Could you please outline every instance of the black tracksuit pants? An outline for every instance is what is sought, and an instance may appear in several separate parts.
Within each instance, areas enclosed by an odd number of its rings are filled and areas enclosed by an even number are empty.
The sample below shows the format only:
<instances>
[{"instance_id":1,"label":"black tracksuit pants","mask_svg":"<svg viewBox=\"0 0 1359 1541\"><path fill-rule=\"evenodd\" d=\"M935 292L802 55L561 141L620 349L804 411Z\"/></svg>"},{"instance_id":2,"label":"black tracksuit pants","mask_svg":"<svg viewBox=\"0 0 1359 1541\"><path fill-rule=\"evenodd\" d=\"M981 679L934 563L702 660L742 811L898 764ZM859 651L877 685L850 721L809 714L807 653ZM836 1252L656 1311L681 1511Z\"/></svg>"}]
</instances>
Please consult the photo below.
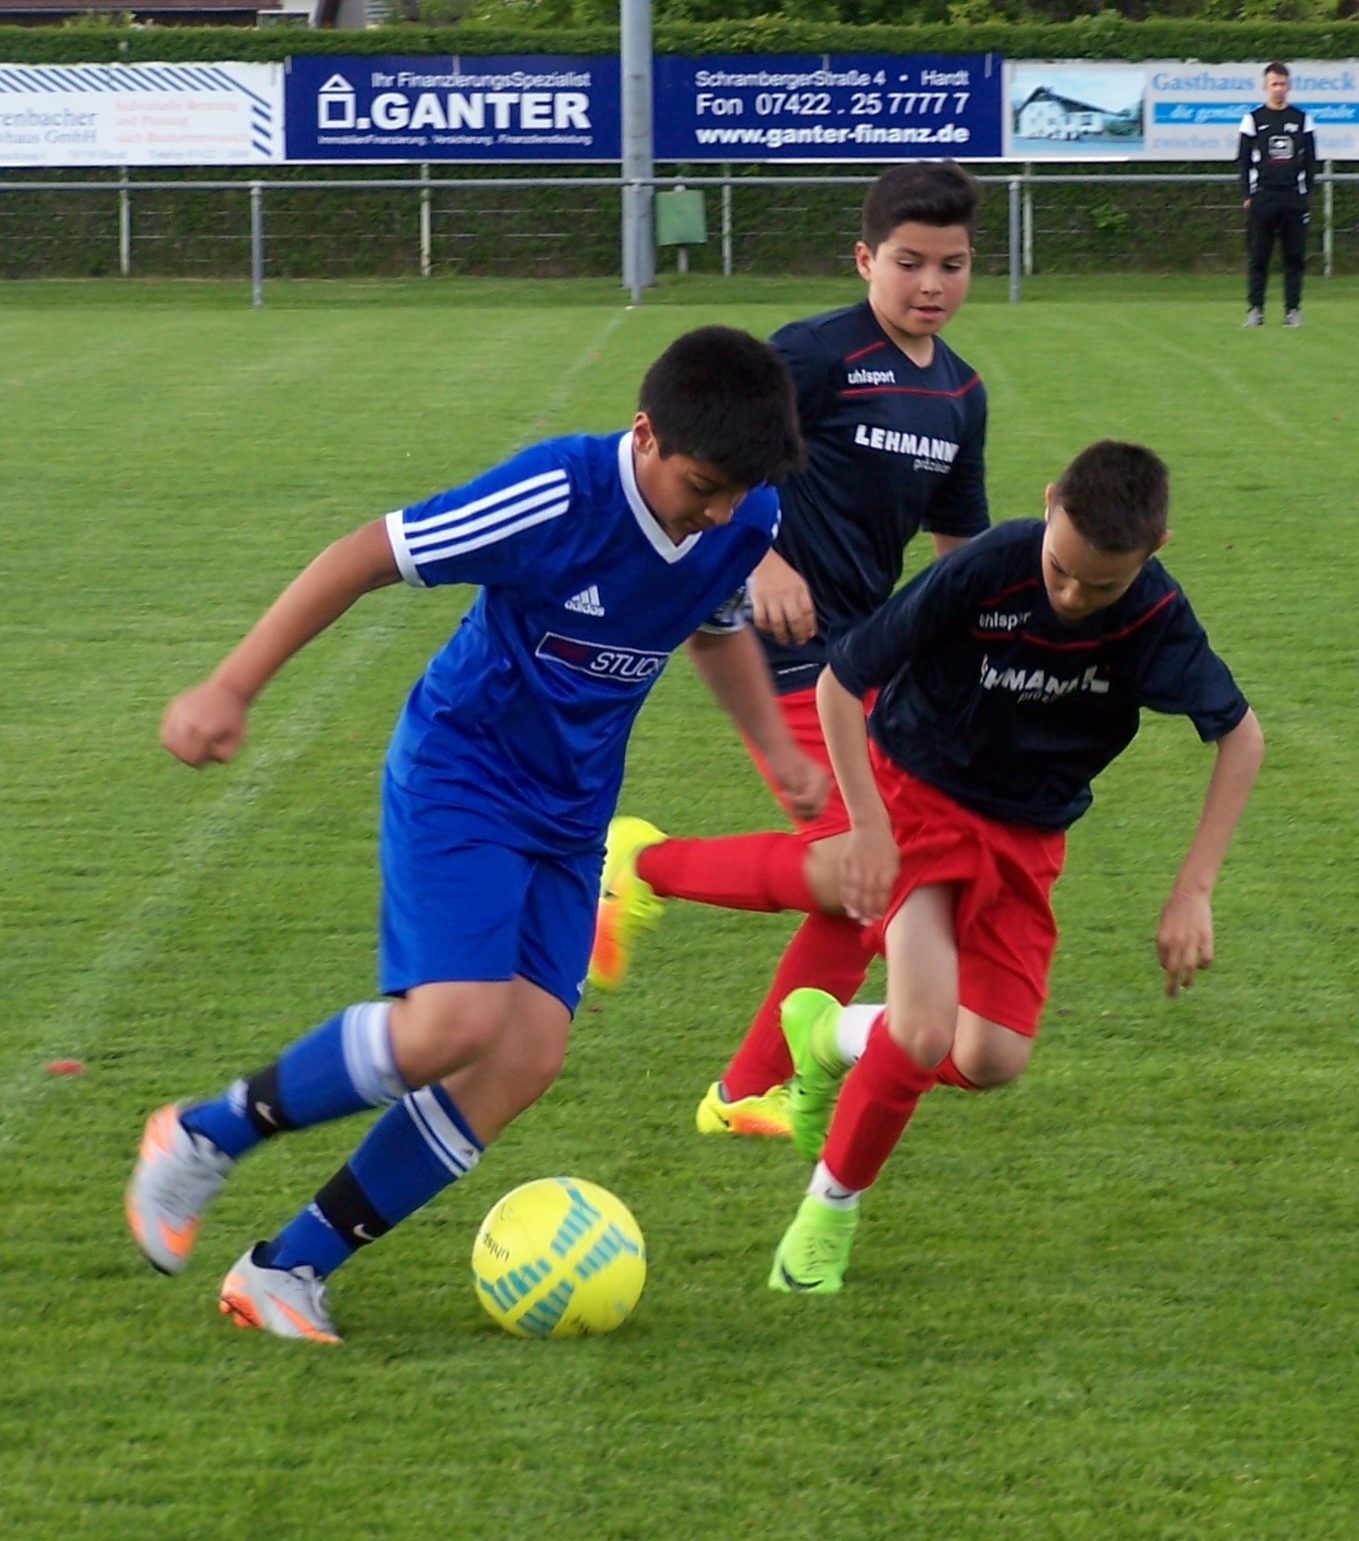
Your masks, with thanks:
<instances>
[{"instance_id":1,"label":"black tracksuit pants","mask_svg":"<svg viewBox=\"0 0 1359 1541\"><path fill-rule=\"evenodd\" d=\"M1285 310L1300 308L1304 273L1307 210L1295 203L1284 204L1271 199L1268 194L1257 193L1252 197L1248 213L1247 243L1248 255L1248 307L1263 309L1269 263L1276 237L1282 248L1284 301Z\"/></svg>"}]
</instances>

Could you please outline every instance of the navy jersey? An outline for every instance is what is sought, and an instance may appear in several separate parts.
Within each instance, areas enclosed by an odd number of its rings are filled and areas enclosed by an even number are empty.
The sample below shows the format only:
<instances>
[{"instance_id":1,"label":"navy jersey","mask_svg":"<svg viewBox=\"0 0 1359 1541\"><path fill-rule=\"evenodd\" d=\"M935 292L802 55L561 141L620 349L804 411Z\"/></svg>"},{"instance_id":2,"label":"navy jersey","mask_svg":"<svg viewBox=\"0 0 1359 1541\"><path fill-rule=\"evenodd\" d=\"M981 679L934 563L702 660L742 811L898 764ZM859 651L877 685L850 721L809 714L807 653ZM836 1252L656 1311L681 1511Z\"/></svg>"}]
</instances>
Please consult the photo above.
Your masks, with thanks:
<instances>
[{"instance_id":1,"label":"navy jersey","mask_svg":"<svg viewBox=\"0 0 1359 1541\"><path fill-rule=\"evenodd\" d=\"M627 736L641 705L673 650L697 629L740 629L745 580L767 550L779 518L776 495L763 486L741 500L730 523L672 543L646 505L635 482L631 433L564 438L540 443L464 485L387 516L387 531L399 569L413 586L470 583L484 586L454 634L432 660L408 698L387 756L391 778L405 790L457 808L461 835L507 841L520 850L568 854L599 848L621 784Z\"/></svg>"},{"instance_id":2,"label":"navy jersey","mask_svg":"<svg viewBox=\"0 0 1359 1541\"><path fill-rule=\"evenodd\" d=\"M784 646L762 636L780 694L814 685L830 643L885 602L901 577L904 548L919 529L961 537L974 536L989 525L984 479L986 394L978 374L937 337L929 368L916 366L883 331L866 300L850 307L789 324L770 339L794 375L801 429L807 449L807 466L781 486L782 524L775 548L807 582L817 615L818 634L804 646Z\"/></svg>"},{"instance_id":3,"label":"navy jersey","mask_svg":"<svg viewBox=\"0 0 1359 1541\"><path fill-rule=\"evenodd\" d=\"M1061 831L1082 815L1092 802L1091 782L1136 736L1141 708L1189 716L1204 741L1217 741L1240 723L1249 708L1226 667L1213 651L1183 592L1154 557L1117 602L1073 625L1060 622L1049 604L1041 570L1042 520L1008 521L931 565L897 593L881 611L832 646L829 664L839 682L860 698L873 686L882 687L868 724L874 739L894 762L975 812L1002 821Z\"/></svg>"}]
</instances>

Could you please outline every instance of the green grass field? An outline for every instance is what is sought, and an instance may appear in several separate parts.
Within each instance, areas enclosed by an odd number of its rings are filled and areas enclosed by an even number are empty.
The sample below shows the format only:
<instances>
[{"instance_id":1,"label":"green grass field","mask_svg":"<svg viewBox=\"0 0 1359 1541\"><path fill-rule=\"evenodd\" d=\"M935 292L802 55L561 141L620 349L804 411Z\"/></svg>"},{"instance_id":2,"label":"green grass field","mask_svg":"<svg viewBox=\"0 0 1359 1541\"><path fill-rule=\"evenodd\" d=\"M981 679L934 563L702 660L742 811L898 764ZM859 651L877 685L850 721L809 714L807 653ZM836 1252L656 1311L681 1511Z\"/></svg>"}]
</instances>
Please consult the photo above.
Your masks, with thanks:
<instances>
[{"instance_id":1,"label":"green grass field","mask_svg":"<svg viewBox=\"0 0 1359 1541\"><path fill-rule=\"evenodd\" d=\"M949 336L985 374L991 396L990 480L997 517L1039 514L1044 485L1093 437L1138 437L1166 456L1176 481L1168 560L1262 718L1268 760L1217 892L1219 963L1185 999L1163 999L1151 938L1212 758L1185 722L1149 720L1075 832L1056 902L1064 934L1038 1054L1022 1082L990 1097L930 1096L866 1207L848 1290L839 1299L788 1299L764 1289L768 1261L806 1178L786 1144L701 1140L692 1108L738 1038L795 920L672 906L624 991L584 1001L565 1073L468 1180L335 1277L331 1301L347 1343L331 1352L231 1330L213 1308L219 1278L249 1240L272 1232L345 1157L358 1121L280 1140L242 1168L212 1211L188 1274L154 1276L124 1233L120 1199L146 1112L170 1097L206 1094L373 986L376 773L405 688L452 626L466 595L390 590L364 601L269 688L236 764L194 775L156 746L163 702L210 667L313 551L363 520L447 485L544 434L621 426L646 363L680 330L717 318L758 332L856 295L842 284L670 282L635 311L607 284L271 285L260 313L243 285L11 285L0 287L0 1379L0 1534L7 1538L455 1537L462 1541L768 1538L772 1541L1339 1540L1359 1535L1356 964L1359 286L1312 281L1304 330L1244 332L1235 280L1036 281L1019 307L983 282ZM510 1339L486 1320L468 1285L469 1246L485 1210L513 1184L557 1171L594 1178L626 1198L648 1235L651 1277L636 1316L611 1338L554 1345ZM763 828L772 806L735 737L678 660L660 683L635 735L624 805L680 833ZM67 1055L86 1065L76 1078L44 1072Z\"/></svg>"}]
</instances>

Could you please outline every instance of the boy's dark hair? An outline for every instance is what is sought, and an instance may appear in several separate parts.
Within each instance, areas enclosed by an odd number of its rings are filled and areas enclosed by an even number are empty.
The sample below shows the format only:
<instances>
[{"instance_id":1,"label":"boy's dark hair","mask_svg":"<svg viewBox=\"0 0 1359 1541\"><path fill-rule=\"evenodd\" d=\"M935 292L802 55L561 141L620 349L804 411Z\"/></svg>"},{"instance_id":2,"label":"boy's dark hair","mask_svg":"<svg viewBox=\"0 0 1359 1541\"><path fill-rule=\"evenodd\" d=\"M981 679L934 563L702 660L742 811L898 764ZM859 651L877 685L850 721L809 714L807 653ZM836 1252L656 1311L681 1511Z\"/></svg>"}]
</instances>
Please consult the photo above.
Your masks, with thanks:
<instances>
[{"instance_id":1,"label":"boy's dark hair","mask_svg":"<svg viewBox=\"0 0 1359 1541\"><path fill-rule=\"evenodd\" d=\"M645 374L639 393L639 409L647 414L663 457L678 453L712 463L735 485L748 487L780 478L803 463L794 384L784 362L770 346L742 330L711 324L681 335L664 351Z\"/></svg>"},{"instance_id":2,"label":"boy's dark hair","mask_svg":"<svg viewBox=\"0 0 1359 1541\"><path fill-rule=\"evenodd\" d=\"M1275 61L1266 65L1263 74L1266 76L1271 75L1278 75L1287 78L1291 78L1290 70L1287 64L1279 61Z\"/></svg>"},{"instance_id":3,"label":"boy's dark hair","mask_svg":"<svg viewBox=\"0 0 1359 1541\"><path fill-rule=\"evenodd\" d=\"M1145 446L1107 439L1090 445L1071 462L1054 486L1053 502L1064 510L1078 534L1098 551L1110 553L1154 552L1166 531L1169 501L1169 472L1163 461Z\"/></svg>"},{"instance_id":4,"label":"boy's dark hair","mask_svg":"<svg viewBox=\"0 0 1359 1541\"><path fill-rule=\"evenodd\" d=\"M904 163L884 172L868 191L862 209L861 240L874 251L901 223L912 222L938 227L961 225L972 235L981 188L972 175L952 160Z\"/></svg>"}]
</instances>

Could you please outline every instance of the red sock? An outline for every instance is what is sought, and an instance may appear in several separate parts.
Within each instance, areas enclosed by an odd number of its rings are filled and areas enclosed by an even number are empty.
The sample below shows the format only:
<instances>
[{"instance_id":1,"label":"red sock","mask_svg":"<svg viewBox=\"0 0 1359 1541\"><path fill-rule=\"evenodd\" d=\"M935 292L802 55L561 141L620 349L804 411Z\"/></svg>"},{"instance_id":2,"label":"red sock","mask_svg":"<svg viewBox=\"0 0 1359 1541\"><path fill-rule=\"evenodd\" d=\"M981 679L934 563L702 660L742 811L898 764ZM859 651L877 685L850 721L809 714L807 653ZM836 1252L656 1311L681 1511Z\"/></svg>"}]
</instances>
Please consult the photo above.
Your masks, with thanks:
<instances>
[{"instance_id":1,"label":"red sock","mask_svg":"<svg viewBox=\"0 0 1359 1541\"><path fill-rule=\"evenodd\" d=\"M873 1025L864 1055L846 1076L836 1105L821 1158L836 1182L857 1192L872 1185L909 1121L921 1096L935 1084L938 1068L924 1068L896 1044L887 1031L884 1012Z\"/></svg>"},{"instance_id":2,"label":"red sock","mask_svg":"<svg viewBox=\"0 0 1359 1541\"><path fill-rule=\"evenodd\" d=\"M936 1069L938 1082L966 1091L975 1092L982 1088L965 1076L957 1067L951 1051Z\"/></svg>"},{"instance_id":3,"label":"red sock","mask_svg":"<svg viewBox=\"0 0 1359 1541\"><path fill-rule=\"evenodd\" d=\"M817 907L803 875L806 847L800 836L782 831L706 839L669 839L644 849L637 858L637 873L662 898L680 898L724 908L772 913L783 910L812 911Z\"/></svg>"},{"instance_id":4,"label":"red sock","mask_svg":"<svg viewBox=\"0 0 1359 1541\"><path fill-rule=\"evenodd\" d=\"M866 974L871 956L862 943L862 926L847 917L810 914L788 944L766 997L721 1080L730 1100L759 1095L789 1078L793 1064L780 1026L780 1009L783 999L796 988L813 987L825 990L845 1005L853 999Z\"/></svg>"}]
</instances>

